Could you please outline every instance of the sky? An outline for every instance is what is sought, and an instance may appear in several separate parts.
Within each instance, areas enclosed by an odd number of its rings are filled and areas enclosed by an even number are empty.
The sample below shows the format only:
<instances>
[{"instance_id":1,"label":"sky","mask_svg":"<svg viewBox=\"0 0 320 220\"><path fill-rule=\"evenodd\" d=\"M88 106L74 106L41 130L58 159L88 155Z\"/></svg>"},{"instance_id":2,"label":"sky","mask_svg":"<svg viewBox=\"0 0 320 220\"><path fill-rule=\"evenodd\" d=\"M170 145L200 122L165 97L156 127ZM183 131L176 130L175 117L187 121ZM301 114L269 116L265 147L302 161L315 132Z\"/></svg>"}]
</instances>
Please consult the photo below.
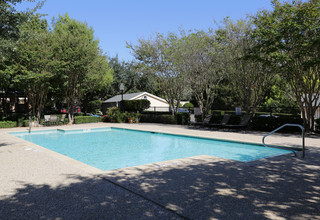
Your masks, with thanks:
<instances>
[{"instance_id":1,"label":"sky","mask_svg":"<svg viewBox=\"0 0 320 220\"><path fill-rule=\"evenodd\" d=\"M264 9L270 10L272 7L270 0L89 0L47 0L38 12L42 14L47 14L46 18L50 23L54 17L68 13L70 17L80 21L85 22L94 29L94 35L100 42L100 46L104 52L110 57L118 56L120 60L129 61L134 59L130 49L126 48L126 42L136 44L138 38L148 39L156 32L164 34L169 32L173 32L177 33L179 28L187 30L194 29L201 30L216 29L217 25L214 21L220 22L227 16L234 20L246 18L246 15L253 15L258 11ZM35 3L24 2L18 5L17 9L21 10L34 7Z\"/></svg>"}]
</instances>

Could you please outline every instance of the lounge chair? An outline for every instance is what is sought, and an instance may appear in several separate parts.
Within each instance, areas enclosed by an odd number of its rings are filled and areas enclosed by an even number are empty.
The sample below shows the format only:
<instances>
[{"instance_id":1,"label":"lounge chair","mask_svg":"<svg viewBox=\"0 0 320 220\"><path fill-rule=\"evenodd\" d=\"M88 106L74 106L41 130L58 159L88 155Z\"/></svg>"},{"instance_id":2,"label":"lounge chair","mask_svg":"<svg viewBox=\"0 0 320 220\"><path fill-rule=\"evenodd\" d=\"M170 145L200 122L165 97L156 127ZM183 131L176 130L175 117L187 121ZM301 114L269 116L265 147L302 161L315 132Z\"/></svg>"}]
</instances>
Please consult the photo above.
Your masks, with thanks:
<instances>
[{"instance_id":1,"label":"lounge chair","mask_svg":"<svg viewBox=\"0 0 320 220\"><path fill-rule=\"evenodd\" d=\"M44 115L44 125L48 126L50 123L50 115Z\"/></svg>"},{"instance_id":2,"label":"lounge chair","mask_svg":"<svg viewBox=\"0 0 320 220\"><path fill-rule=\"evenodd\" d=\"M209 122L208 127L213 128L217 128L227 125L227 124L229 121L231 117L231 114L225 114L220 122L221 123L210 123Z\"/></svg>"},{"instance_id":3,"label":"lounge chair","mask_svg":"<svg viewBox=\"0 0 320 220\"><path fill-rule=\"evenodd\" d=\"M50 124L57 124L58 122L58 116L56 115L51 115L50 118Z\"/></svg>"},{"instance_id":4,"label":"lounge chair","mask_svg":"<svg viewBox=\"0 0 320 220\"><path fill-rule=\"evenodd\" d=\"M209 124L210 121L212 117L212 114L208 114L204 119L202 122L195 122L191 125L203 127Z\"/></svg>"},{"instance_id":5,"label":"lounge chair","mask_svg":"<svg viewBox=\"0 0 320 220\"><path fill-rule=\"evenodd\" d=\"M240 129L245 128L248 124L251 118L251 115L245 114L247 115L244 115L239 124L235 125L227 125L223 126L224 128L235 129Z\"/></svg>"}]
</instances>

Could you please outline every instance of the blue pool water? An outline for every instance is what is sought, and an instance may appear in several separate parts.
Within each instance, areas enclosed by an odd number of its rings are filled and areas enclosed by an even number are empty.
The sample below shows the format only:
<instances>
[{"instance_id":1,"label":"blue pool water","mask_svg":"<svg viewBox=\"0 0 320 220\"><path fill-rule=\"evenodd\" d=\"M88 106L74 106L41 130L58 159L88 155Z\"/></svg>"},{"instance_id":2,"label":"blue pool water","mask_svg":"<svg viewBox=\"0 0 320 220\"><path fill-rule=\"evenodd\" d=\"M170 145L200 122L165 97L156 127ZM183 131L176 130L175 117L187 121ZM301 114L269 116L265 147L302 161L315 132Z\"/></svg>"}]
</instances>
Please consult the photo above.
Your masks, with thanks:
<instances>
[{"instance_id":1,"label":"blue pool water","mask_svg":"<svg viewBox=\"0 0 320 220\"><path fill-rule=\"evenodd\" d=\"M77 160L102 170L109 170L134 166L175 159L201 155L209 155L222 158L245 162L289 153L290 151L279 149L263 147L264 146L250 144L184 136L131 130L114 128L100 128L98 129L86 129L67 131L57 130L26 132L16 132L11 134Z\"/></svg>"}]
</instances>

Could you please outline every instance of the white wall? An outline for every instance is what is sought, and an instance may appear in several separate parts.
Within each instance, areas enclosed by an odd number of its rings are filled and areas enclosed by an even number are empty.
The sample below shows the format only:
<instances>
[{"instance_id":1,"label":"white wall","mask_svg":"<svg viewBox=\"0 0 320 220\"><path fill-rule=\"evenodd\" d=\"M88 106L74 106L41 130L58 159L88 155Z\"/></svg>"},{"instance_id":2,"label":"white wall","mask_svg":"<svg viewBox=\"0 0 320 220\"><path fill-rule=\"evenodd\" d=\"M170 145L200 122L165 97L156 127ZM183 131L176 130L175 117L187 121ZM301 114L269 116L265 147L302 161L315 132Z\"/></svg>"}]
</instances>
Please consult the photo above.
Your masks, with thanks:
<instances>
[{"instance_id":1,"label":"white wall","mask_svg":"<svg viewBox=\"0 0 320 220\"><path fill-rule=\"evenodd\" d=\"M137 98L136 97L136 101L138 99L145 99L150 101L150 108L145 110L150 111L169 111L169 104L162 101L163 100L157 99L155 98L150 96L147 94L141 96Z\"/></svg>"}]
</instances>

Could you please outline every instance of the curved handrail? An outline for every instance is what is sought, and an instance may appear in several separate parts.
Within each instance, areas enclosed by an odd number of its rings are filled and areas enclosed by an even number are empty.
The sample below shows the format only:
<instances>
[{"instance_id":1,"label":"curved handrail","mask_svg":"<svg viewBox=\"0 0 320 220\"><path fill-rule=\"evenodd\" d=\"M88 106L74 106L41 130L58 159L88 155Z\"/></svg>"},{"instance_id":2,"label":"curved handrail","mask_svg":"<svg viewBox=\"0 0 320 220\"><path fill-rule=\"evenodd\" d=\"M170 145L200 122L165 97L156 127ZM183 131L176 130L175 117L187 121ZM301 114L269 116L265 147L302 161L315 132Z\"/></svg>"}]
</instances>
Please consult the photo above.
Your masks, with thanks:
<instances>
[{"instance_id":1,"label":"curved handrail","mask_svg":"<svg viewBox=\"0 0 320 220\"><path fill-rule=\"evenodd\" d=\"M300 128L302 131L302 156L304 159L305 155L305 130L303 126L299 124L292 124L288 123L286 124L285 124L281 126L267 134L263 136L262 141L263 145L266 147L275 147L277 146L269 145L265 144L265 141L264 141L266 137L285 127L288 126L300 127ZM292 150L294 152L295 156L297 154Z\"/></svg>"},{"instance_id":2,"label":"curved handrail","mask_svg":"<svg viewBox=\"0 0 320 220\"><path fill-rule=\"evenodd\" d=\"M29 134L31 132L32 120L31 116L29 116L29 130L28 128Z\"/></svg>"}]
</instances>

